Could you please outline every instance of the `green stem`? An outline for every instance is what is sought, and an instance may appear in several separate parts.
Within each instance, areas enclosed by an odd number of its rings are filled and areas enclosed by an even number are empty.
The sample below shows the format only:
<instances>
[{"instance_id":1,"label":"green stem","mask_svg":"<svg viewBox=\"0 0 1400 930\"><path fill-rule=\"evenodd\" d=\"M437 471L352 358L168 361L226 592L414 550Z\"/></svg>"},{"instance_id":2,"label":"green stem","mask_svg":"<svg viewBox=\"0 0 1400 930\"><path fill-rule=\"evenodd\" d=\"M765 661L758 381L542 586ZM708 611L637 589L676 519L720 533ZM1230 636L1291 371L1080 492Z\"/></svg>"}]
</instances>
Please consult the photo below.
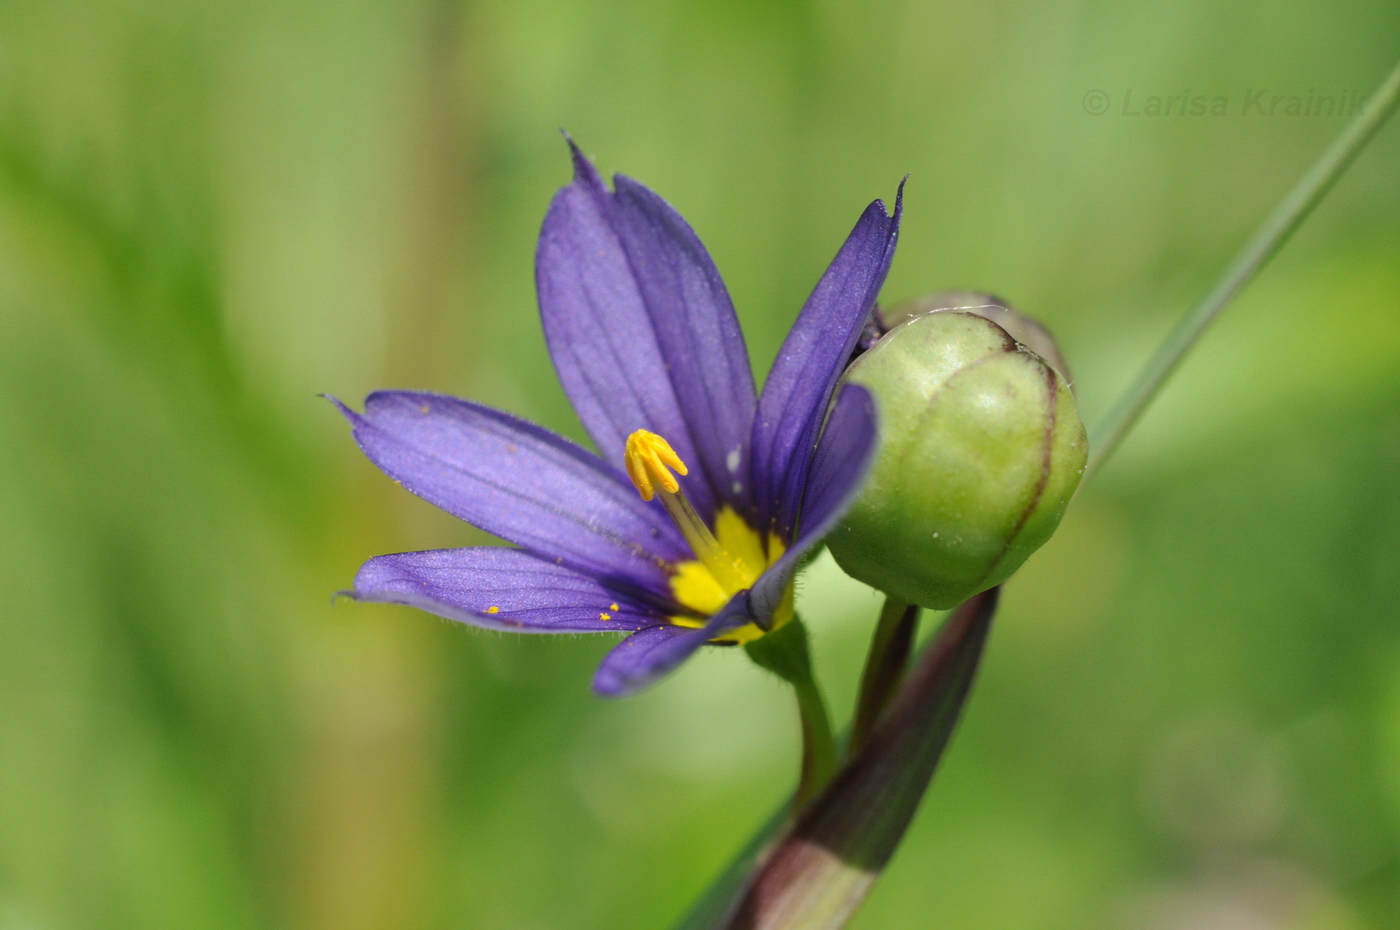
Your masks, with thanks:
<instances>
[{"instance_id":1,"label":"green stem","mask_svg":"<svg viewBox=\"0 0 1400 930\"><path fill-rule=\"evenodd\" d=\"M728 930L833 930L843 927L871 889L898 846L914 816L952 736L976 674L1000 593L995 587L968 600L954 610L912 668L904 686L862 748L849 759L830 784L797 816L793 825L762 860L728 922L721 925Z\"/></svg>"},{"instance_id":2,"label":"green stem","mask_svg":"<svg viewBox=\"0 0 1400 930\"><path fill-rule=\"evenodd\" d=\"M1085 478L1095 473L1114 452L1168 378L1213 321L1285 243L1400 102L1400 63L1358 114L1264 222L1226 270L1224 275L1197 308L1180 322L1143 368L1135 381L1093 432Z\"/></svg>"},{"instance_id":3,"label":"green stem","mask_svg":"<svg viewBox=\"0 0 1400 930\"><path fill-rule=\"evenodd\" d=\"M825 702L812 672L807 633L800 619L796 617L780 629L748 644L746 650L755 663L779 676L792 685L797 701L803 740L803 751L799 783L794 796L793 809L798 810L828 782L836 770L837 758L835 743Z\"/></svg>"},{"instance_id":4,"label":"green stem","mask_svg":"<svg viewBox=\"0 0 1400 930\"><path fill-rule=\"evenodd\" d=\"M846 755L856 752L885 711L904 679L918 626L920 608L893 597L887 597L878 620L862 676L856 713Z\"/></svg>"},{"instance_id":5,"label":"green stem","mask_svg":"<svg viewBox=\"0 0 1400 930\"><path fill-rule=\"evenodd\" d=\"M823 788L834 774L837 767L837 752L825 703L814 678L810 674L805 681L793 683L799 707L804 748L799 783L794 795L794 809L800 809Z\"/></svg>"}]
</instances>

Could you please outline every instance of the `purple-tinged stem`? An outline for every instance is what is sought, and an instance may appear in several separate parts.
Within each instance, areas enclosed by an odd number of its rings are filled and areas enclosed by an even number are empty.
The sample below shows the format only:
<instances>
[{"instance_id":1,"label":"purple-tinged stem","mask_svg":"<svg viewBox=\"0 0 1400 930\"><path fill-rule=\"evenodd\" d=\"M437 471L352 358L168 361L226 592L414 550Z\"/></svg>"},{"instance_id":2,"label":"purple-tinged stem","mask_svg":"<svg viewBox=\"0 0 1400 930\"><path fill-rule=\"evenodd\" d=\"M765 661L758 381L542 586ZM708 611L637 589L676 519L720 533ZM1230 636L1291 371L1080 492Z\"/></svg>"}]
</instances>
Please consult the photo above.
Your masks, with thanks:
<instances>
[{"instance_id":1,"label":"purple-tinged stem","mask_svg":"<svg viewBox=\"0 0 1400 930\"><path fill-rule=\"evenodd\" d=\"M901 692L861 747L820 794L808 806L757 871L727 928L738 930L837 930L852 916L895 851L913 817L952 734L974 678L998 600L997 587L971 598L956 609L916 664Z\"/></svg>"},{"instance_id":2,"label":"purple-tinged stem","mask_svg":"<svg viewBox=\"0 0 1400 930\"><path fill-rule=\"evenodd\" d=\"M862 746L898 691L907 671L919 623L920 607L889 596L885 601L873 637L862 676L855 718L847 750L848 755L854 753Z\"/></svg>"}]
</instances>

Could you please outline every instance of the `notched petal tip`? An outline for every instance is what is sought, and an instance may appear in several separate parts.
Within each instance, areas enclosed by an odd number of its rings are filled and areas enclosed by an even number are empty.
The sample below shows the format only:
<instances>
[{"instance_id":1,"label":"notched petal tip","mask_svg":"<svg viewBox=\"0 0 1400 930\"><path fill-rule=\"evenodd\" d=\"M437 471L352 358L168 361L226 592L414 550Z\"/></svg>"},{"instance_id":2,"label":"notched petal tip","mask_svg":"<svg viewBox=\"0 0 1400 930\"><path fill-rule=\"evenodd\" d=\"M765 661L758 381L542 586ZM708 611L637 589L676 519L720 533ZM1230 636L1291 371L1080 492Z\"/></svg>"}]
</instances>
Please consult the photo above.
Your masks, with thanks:
<instances>
[{"instance_id":1,"label":"notched petal tip","mask_svg":"<svg viewBox=\"0 0 1400 930\"><path fill-rule=\"evenodd\" d=\"M561 128L561 132L569 148L574 171L574 183L581 183L596 193L607 193L606 184L601 174L589 158L585 155L569 133Z\"/></svg>"},{"instance_id":2,"label":"notched petal tip","mask_svg":"<svg viewBox=\"0 0 1400 930\"><path fill-rule=\"evenodd\" d=\"M869 203L811 294L775 360L761 399L753 436L756 496L762 519L770 522L784 535L793 530L821 425L837 382L868 328L872 313L894 257L902 217L905 178L899 185L893 215L880 198Z\"/></svg>"},{"instance_id":3,"label":"notched petal tip","mask_svg":"<svg viewBox=\"0 0 1400 930\"><path fill-rule=\"evenodd\" d=\"M904 191L909 177L907 173L901 180L897 188L896 200L893 212L886 212L886 218L888 222L886 253L885 259L886 263L891 259L900 231L902 220ZM883 209L884 205L882 200L878 201Z\"/></svg>"},{"instance_id":4,"label":"notched petal tip","mask_svg":"<svg viewBox=\"0 0 1400 930\"><path fill-rule=\"evenodd\" d=\"M335 396L327 392L320 392L317 396L321 397L329 402L343 415L353 423L355 423L363 419L361 415L355 411Z\"/></svg>"},{"instance_id":5,"label":"notched petal tip","mask_svg":"<svg viewBox=\"0 0 1400 930\"><path fill-rule=\"evenodd\" d=\"M889 232L893 235L897 235L902 217L904 190L910 175L906 173L901 180L897 188L896 201L893 214L888 208L883 198L878 198L871 202L870 207L878 207L886 220L892 220Z\"/></svg>"}]
</instances>

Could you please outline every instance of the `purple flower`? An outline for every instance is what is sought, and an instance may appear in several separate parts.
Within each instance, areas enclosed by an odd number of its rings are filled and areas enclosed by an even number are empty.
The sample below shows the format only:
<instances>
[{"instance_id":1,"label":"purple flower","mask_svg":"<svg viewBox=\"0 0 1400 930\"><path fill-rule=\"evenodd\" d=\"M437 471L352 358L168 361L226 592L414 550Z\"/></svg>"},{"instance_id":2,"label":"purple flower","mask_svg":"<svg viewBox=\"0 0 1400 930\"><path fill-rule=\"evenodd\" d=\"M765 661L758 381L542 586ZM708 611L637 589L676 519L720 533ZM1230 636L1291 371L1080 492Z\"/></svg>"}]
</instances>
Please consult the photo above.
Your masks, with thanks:
<instances>
[{"instance_id":1,"label":"purple flower","mask_svg":"<svg viewBox=\"0 0 1400 930\"><path fill-rule=\"evenodd\" d=\"M562 384L601 455L529 422L467 400L422 392L382 391L369 395L363 415L340 404L365 455L396 481L437 507L517 545L414 552L374 557L359 570L352 594L358 600L405 604L480 627L521 632L629 632L598 668L593 689L607 697L633 693L666 674L704 644L744 644L792 619L792 579L800 561L840 517L864 476L876 439L873 401L860 387L848 387L831 403L836 383L866 323L891 261L899 227L902 191L892 218L878 199L868 207L810 296L775 362L761 397L757 397L746 349L729 296L706 250L679 214L651 190L620 174L611 193L593 165L570 143L576 177L556 195L545 218L537 247L536 279L544 331Z\"/></svg>"}]
</instances>

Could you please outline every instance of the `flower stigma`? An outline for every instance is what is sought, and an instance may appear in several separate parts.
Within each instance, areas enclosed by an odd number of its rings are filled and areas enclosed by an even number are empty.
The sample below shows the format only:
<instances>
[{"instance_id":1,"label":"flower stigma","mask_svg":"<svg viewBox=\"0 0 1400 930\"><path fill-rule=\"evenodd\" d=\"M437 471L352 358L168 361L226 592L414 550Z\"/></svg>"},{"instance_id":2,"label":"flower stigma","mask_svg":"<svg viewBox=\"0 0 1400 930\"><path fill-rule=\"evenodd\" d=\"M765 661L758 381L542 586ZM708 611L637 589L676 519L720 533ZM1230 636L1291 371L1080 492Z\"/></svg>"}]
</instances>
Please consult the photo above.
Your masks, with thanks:
<instances>
[{"instance_id":1,"label":"flower stigma","mask_svg":"<svg viewBox=\"0 0 1400 930\"><path fill-rule=\"evenodd\" d=\"M777 535L770 535L766 548L759 532L750 527L739 514L726 505L716 514L714 530L705 523L686 496L672 470L685 477L689 469L663 437L645 430L637 430L628 437L625 454L625 469L644 501L658 498L698 558L678 564L671 581L672 591L678 602L706 617L720 611L734 594L751 587L763 571L783 554L785 547ZM716 643L744 643L761 636L765 632L752 623L717 638ZM790 593L773 622L774 630L791 618ZM680 616L672 618L678 625L698 627L704 623L694 617Z\"/></svg>"}]
</instances>

